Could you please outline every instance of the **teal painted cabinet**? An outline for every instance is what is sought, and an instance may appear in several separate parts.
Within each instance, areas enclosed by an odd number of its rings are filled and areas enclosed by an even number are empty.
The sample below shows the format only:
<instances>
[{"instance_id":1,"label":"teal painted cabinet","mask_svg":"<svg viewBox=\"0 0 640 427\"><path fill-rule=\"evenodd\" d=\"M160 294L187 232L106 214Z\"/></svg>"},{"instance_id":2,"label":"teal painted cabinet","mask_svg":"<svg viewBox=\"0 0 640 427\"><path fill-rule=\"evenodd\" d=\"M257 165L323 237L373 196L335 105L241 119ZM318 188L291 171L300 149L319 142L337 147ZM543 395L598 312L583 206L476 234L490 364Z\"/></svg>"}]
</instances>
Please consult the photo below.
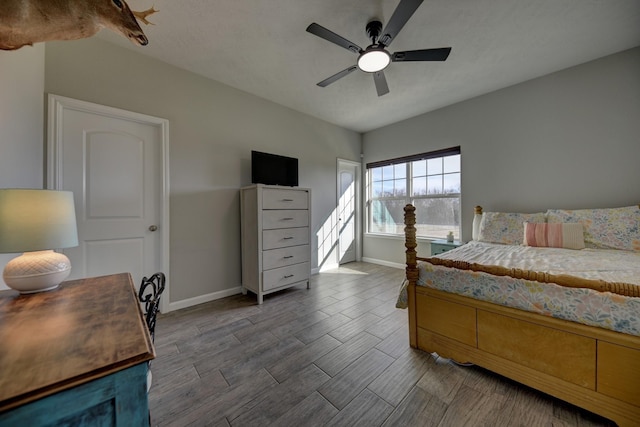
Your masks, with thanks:
<instances>
[{"instance_id":1,"label":"teal painted cabinet","mask_svg":"<svg viewBox=\"0 0 640 427\"><path fill-rule=\"evenodd\" d=\"M451 250L461 246L462 243L458 241L454 241L450 242L446 240L435 240L430 243L431 255L434 256Z\"/></svg>"},{"instance_id":2,"label":"teal painted cabinet","mask_svg":"<svg viewBox=\"0 0 640 427\"><path fill-rule=\"evenodd\" d=\"M148 363L155 355L129 273L65 282L57 290L29 295L20 295L14 291L0 291L0 427L36 426L149 426L149 410L146 386Z\"/></svg>"},{"instance_id":3,"label":"teal painted cabinet","mask_svg":"<svg viewBox=\"0 0 640 427\"><path fill-rule=\"evenodd\" d=\"M146 389L147 364L143 363L64 391L59 392L0 414L0 426L4 427L25 426L68 426L80 427L117 426L121 427L138 426L149 426L148 403Z\"/></svg>"}]
</instances>

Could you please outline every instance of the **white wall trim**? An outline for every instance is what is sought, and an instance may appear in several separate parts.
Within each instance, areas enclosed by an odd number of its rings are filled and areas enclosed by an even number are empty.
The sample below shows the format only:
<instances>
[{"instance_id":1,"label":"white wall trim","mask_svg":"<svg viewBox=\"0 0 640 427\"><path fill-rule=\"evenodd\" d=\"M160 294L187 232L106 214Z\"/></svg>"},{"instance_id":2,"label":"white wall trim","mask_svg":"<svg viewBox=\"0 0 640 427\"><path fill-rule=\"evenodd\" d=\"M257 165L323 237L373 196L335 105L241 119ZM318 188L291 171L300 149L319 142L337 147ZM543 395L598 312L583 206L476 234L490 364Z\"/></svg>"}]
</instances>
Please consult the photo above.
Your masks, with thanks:
<instances>
[{"instance_id":1,"label":"white wall trim","mask_svg":"<svg viewBox=\"0 0 640 427\"><path fill-rule=\"evenodd\" d=\"M401 269L405 269L406 265L404 264L392 262L387 261L373 258L363 257L362 261L365 262L382 265L384 266Z\"/></svg>"},{"instance_id":2,"label":"white wall trim","mask_svg":"<svg viewBox=\"0 0 640 427\"><path fill-rule=\"evenodd\" d=\"M224 298L229 296L236 295L241 293L241 285L236 287L232 288L207 294L174 302L169 303L168 311L172 311L182 309L201 304ZM164 310L163 313L167 313Z\"/></svg>"}]
</instances>

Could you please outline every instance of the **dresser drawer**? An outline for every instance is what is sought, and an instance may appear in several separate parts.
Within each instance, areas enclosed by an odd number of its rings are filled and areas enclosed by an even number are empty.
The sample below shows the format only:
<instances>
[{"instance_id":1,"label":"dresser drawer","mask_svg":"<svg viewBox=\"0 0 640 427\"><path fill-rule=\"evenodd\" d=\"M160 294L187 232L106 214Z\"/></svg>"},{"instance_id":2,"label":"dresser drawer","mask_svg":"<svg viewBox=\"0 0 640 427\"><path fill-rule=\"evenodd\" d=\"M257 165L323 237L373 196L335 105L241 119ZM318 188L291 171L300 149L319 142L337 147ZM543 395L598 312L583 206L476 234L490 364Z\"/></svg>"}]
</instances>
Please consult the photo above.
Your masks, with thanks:
<instances>
[{"instance_id":1,"label":"dresser drawer","mask_svg":"<svg viewBox=\"0 0 640 427\"><path fill-rule=\"evenodd\" d=\"M310 252L309 245L302 246L297 246L278 249L274 249L263 252L263 270L267 270L310 261Z\"/></svg>"},{"instance_id":2,"label":"dresser drawer","mask_svg":"<svg viewBox=\"0 0 640 427\"><path fill-rule=\"evenodd\" d=\"M431 243L431 255L434 255L444 253L454 248L454 247L446 245L436 244Z\"/></svg>"},{"instance_id":3,"label":"dresser drawer","mask_svg":"<svg viewBox=\"0 0 640 427\"><path fill-rule=\"evenodd\" d=\"M307 210L266 210L262 212L263 229L278 229L282 228L305 227L309 226L309 216Z\"/></svg>"},{"instance_id":4,"label":"dresser drawer","mask_svg":"<svg viewBox=\"0 0 640 427\"><path fill-rule=\"evenodd\" d=\"M262 249L265 250L280 248L303 245L309 244L309 227L302 227L300 228L279 229L271 230L263 230L263 238Z\"/></svg>"},{"instance_id":5,"label":"dresser drawer","mask_svg":"<svg viewBox=\"0 0 640 427\"><path fill-rule=\"evenodd\" d=\"M449 242L445 240L435 240L430 243L431 256L433 256L444 253L460 246L462 245L459 241Z\"/></svg>"},{"instance_id":6,"label":"dresser drawer","mask_svg":"<svg viewBox=\"0 0 640 427\"><path fill-rule=\"evenodd\" d=\"M284 190L276 189L263 189L263 196L262 205L263 209L308 209L308 191L303 190L283 189Z\"/></svg>"},{"instance_id":7,"label":"dresser drawer","mask_svg":"<svg viewBox=\"0 0 640 427\"><path fill-rule=\"evenodd\" d=\"M310 272L310 265L308 261L303 263L266 271L263 272L263 291L274 289L298 282L308 280Z\"/></svg>"}]
</instances>

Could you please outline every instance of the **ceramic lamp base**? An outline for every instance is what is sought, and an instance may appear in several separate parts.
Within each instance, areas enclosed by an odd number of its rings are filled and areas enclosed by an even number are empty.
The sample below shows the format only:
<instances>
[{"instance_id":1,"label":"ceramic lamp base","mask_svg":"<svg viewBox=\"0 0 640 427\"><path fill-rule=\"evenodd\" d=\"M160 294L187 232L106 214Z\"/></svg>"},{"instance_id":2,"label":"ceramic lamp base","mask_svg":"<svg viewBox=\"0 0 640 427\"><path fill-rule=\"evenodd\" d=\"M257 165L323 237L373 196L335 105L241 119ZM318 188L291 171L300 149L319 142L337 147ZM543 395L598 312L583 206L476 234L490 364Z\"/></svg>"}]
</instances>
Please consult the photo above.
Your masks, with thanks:
<instances>
[{"instance_id":1,"label":"ceramic lamp base","mask_svg":"<svg viewBox=\"0 0 640 427\"><path fill-rule=\"evenodd\" d=\"M13 259L6 265L3 274L3 278L7 286L24 294L46 291L54 289L69 276L71 269L71 265L69 259L63 254L50 250L45 251L25 252L23 255Z\"/></svg>"}]
</instances>

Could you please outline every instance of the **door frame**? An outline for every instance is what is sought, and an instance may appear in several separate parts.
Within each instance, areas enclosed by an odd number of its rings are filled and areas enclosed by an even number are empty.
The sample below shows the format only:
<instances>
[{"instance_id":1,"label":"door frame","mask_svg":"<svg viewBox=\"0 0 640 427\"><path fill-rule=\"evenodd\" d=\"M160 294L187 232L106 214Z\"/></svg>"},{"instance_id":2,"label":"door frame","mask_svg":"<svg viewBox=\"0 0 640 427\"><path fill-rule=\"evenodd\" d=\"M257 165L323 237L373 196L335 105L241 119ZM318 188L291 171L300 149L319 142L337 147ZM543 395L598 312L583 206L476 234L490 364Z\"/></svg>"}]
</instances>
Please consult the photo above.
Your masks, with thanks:
<instances>
[{"instance_id":1,"label":"door frame","mask_svg":"<svg viewBox=\"0 0 640 427\"><path fill-rule=\"evenodd\" d=\"M354 215L355 225L356 262L362 261L362 229L361 206L361 168L362 166L360 162L359 162L338 158L336 160L336 210L339 205L340 193L340 176L341 164L344 164L355 167L354 182L356 200L355 205L356 210ZM338 267L340 264L340 260L339 235L336 243L338 246L336 253L337 263Z\"/></svg>"},{"instance_id":2,"label":"door frame","mask_svg":"<svg viewBox=\"0 0 640 427\"><path fill-rule=\"evenodd\" d=\"M167 277L164 296L161 301L160 312L170 312L170 279L169 269L170 265L169 240L170 235L169 206L169 121L165 119L75 99L48 93L47 125L46 180L47 189L63 189L62 166L62 134L64 110L72 110L114 118L132 121L157 127L159 131L160 143L160 172L161 176L160 191L160 222L163 226L159 228L161 246L160 269Z\"/></svg>"}]
</instances>

